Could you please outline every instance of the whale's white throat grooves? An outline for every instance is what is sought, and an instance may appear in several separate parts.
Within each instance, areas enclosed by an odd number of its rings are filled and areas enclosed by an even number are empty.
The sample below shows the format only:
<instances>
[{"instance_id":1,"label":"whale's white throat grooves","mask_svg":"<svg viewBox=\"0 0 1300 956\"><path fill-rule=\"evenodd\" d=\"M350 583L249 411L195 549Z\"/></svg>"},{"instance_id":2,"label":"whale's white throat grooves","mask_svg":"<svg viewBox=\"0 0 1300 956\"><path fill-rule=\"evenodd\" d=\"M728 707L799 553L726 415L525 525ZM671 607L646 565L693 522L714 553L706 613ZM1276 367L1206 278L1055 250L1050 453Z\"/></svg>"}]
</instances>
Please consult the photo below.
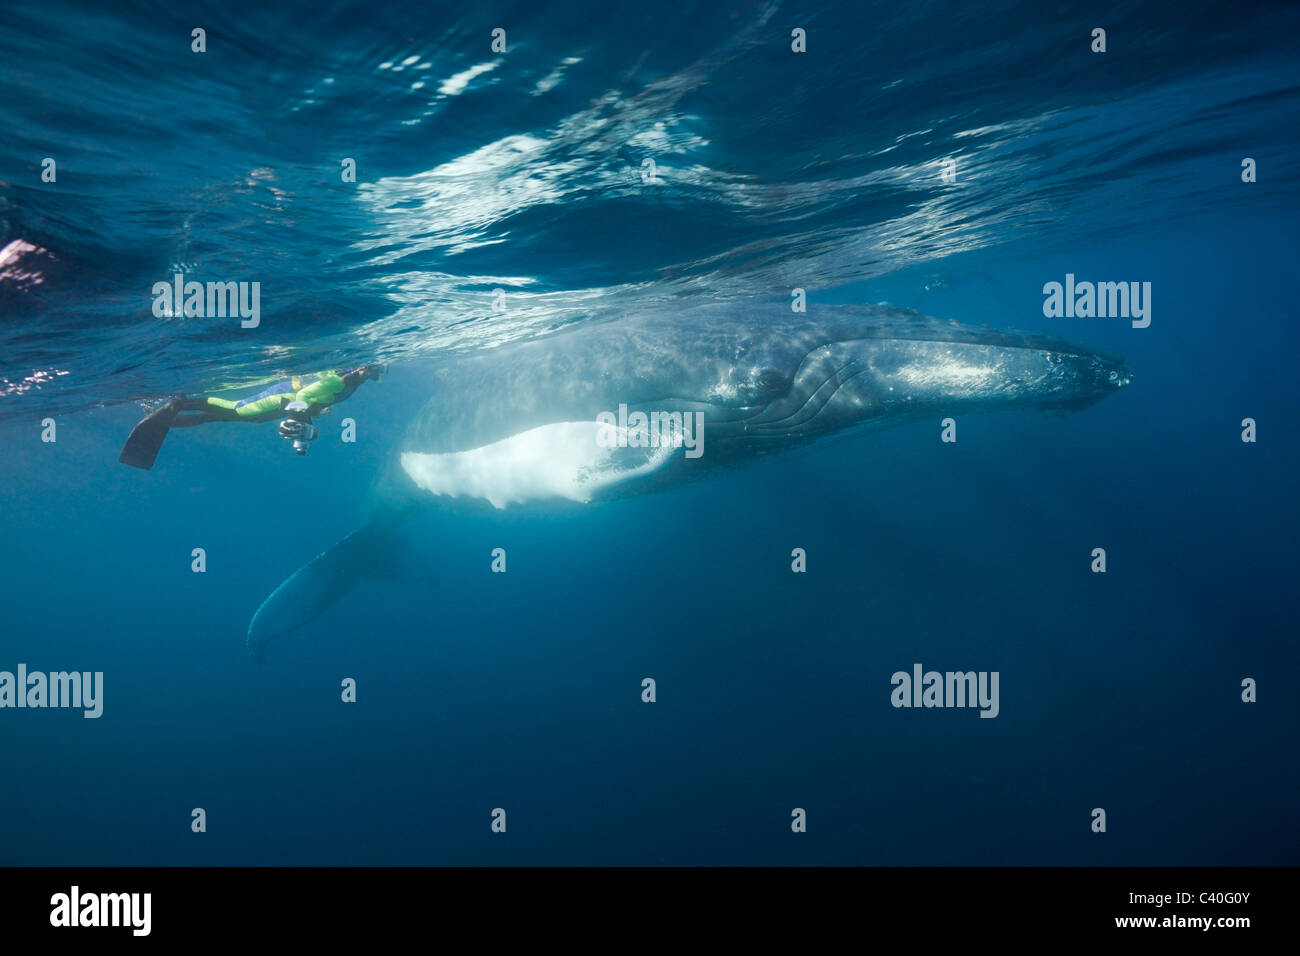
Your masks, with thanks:
<instances>
[{"instance_id":1,"label":"whale's white throat grooves","mask_svg":"<svg viewBox=\"0 0 1300 956\"><path fill-rule=\"evenodd\" d=\"M643 476L661 467L678 448L666 443L656 447L626 447L627 428L594 421L550 423L475 449L450 453L403 452L400 457L401 467L417 486L431 494L485 499L497 508L560 497L587 504L599 490Z\"/></svg>"}]
</instances>

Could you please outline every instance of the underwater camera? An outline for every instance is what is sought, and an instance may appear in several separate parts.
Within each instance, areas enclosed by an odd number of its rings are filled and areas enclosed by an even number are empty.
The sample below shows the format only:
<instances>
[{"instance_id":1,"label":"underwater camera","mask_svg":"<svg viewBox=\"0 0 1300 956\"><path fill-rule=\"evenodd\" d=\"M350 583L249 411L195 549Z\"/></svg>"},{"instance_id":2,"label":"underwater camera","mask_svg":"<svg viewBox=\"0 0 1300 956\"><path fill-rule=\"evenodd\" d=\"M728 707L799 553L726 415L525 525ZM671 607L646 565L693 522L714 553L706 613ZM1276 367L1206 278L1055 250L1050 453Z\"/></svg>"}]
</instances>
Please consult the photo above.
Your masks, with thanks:
<instances>
[{"instance_id":1,"label":"underwater camera","mask_svg":"<svg viewBox=\"0 0 1300 956\"><path fill-rule=\"evenodd\" d=\"M310 443L317 438L318 433L307 416L307 405L299 401L295 401L286 406L286 411L290 412L290 416L279 423L278 430L281 437L291 441L295 452L300 456L305 456Z\"/></svg>"}]
</instances>

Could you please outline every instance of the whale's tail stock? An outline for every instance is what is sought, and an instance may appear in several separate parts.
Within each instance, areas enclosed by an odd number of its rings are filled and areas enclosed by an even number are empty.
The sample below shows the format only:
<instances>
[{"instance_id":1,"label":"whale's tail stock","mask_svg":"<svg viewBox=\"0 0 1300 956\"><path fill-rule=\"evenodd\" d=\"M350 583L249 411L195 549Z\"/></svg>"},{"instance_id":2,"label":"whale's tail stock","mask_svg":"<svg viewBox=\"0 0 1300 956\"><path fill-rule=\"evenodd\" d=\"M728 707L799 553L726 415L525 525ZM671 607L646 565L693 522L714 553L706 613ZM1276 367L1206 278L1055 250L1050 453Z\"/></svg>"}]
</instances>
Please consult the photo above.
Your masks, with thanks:
<instances>
[{"instance_id":1,"label":"whale's tail stock","mask_svg":"<svg viewBox=\"0 0 1300 956\"><path fill-rule=\"evenodd\" d=\"M246 643L248 653L254 662L263 662L267 645L279 637L305 628L346 595L361 578L395 579L401 576L406 555L405 542L398 529L409 511L402 509L376 516L301 567L277 587L260 605L249 624Z\"/></svg>"}]
</instances>

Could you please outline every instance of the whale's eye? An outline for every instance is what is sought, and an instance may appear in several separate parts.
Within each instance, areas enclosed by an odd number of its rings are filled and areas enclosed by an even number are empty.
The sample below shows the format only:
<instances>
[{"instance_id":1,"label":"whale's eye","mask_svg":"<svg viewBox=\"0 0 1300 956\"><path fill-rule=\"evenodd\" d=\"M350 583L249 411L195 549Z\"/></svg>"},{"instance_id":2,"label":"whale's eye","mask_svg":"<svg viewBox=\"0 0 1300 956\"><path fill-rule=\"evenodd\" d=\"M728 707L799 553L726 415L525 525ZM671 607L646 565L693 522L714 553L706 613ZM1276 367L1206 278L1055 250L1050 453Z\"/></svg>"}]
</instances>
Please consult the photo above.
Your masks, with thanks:
<instances>
[{"instance_id":1,"label":"whale's eye","mask_svg":"<svg viewBox=\"0 0 1300 956\"><path fill-rule=\"evenodd\" d=\"M1118 371L1111 370L1109 374L1109 381L1113 382L1117 381L1119 377Z\"/></svg>"},{"instance_id":2,"label":"whale's eye","mask_svg":"<svg viewBox=\"0 0 1300 956\"><path fill-rule=\"evenodd\" d=\"M788 380L785 374L776 368L764 368L758 375L758 385L764 392L771 392L784 391L788 386Z\"/></svg>"}]
</instances>

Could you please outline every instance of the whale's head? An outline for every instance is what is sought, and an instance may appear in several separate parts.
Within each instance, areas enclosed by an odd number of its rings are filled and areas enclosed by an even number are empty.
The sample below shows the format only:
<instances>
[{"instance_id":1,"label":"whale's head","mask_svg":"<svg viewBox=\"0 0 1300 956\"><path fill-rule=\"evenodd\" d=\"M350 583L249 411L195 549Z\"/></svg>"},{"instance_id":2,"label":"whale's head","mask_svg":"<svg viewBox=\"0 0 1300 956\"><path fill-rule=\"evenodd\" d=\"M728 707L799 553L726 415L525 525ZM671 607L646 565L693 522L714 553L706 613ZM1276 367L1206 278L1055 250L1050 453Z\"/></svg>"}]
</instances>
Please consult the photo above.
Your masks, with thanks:
<instances>
[{"instance_id":1,"label":"whale's head","mask_svg":"<svg viewBox=\"0 0 1300 956\"><path fill-rule=\"evenodd\" d=\"M734 391L747 397L744 403L716 417L734 437L810 438L859 426L886 426L917 418L1001 410L1032 409L1063 412L1085 408L1130 384L1134 376L1122 359L1063 342L927 320L916 324L885 322L863 328L829 329L820 338L804 333L798 348L769 348L767 362L748 366L743 386Z\"/></svg>"}]
</instances>

